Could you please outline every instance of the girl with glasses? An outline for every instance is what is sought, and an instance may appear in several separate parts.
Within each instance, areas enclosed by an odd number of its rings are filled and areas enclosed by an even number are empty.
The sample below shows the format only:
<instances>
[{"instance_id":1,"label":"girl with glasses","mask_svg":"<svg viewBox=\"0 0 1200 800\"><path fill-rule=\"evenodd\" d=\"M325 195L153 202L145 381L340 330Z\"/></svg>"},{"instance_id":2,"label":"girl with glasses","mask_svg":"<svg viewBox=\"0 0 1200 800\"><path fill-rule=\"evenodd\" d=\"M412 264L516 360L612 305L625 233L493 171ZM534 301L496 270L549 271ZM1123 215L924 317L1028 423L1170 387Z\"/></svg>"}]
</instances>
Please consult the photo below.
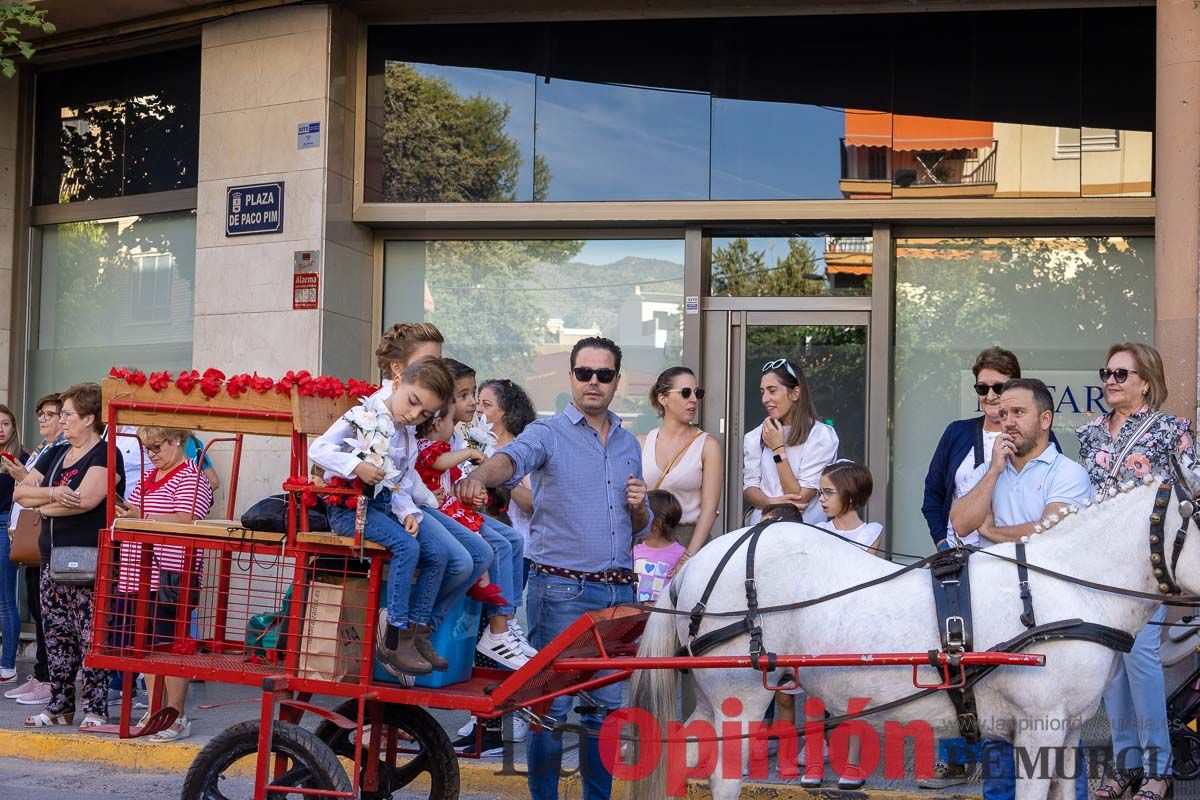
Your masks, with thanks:
<instances>
[{"instance_id":1,"label":"girl with glasses","mask_svg":"<svg viewBox=\"0 0 1200 800\"><path fill-rule=\"evenodd\" d=\"M724 478L723 455L718 441L695 426L699 405L705 394L692 370L679 366L661 372L649 393L650 404L662 420L662 425L639 438L642 448L642 461L646 483L650 489L670 492L681 505L681 518L671 533L672 539L686 548L680 563L684 563L707 542L716 519Z\"/></svg>"},{"instance_id":2,"label":"girl with glasses","mask_svg":"<svg viewBox=\"0 0 1200 800\"><path fill-rule=\"evenodd\" d=\"M815 523L826 519L819 504L815 502L822 470L836 459L839 440L833 428L817 419L817 412L802 368L786 358L764 363L760 383L760 396L767 415L762 424L745 435L744 442L743 497L754 509L750 517L751 524L759 522L763 508L781 503L791 503L801 510L805 521Z\"/></svg>"}]
</instances>

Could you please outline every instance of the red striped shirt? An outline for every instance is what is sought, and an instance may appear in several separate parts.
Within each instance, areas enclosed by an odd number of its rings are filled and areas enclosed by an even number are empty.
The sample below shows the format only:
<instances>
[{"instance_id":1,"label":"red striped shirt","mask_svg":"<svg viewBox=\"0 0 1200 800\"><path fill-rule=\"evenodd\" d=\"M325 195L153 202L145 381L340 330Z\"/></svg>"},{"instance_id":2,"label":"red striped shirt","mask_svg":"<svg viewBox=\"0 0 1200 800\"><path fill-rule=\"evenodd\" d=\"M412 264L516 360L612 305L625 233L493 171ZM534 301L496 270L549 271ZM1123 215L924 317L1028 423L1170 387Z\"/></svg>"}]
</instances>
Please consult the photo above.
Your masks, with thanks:
<instances>
[{"instance_id":1,"label":"red striped shirt","mask_svg":"<svg viewBox=\"0 0 1200 800\"><path fill-rule=\"evenodd\" d=\"M186 459L166 476L154 481L155 469L149 469L129 495L128 504L136 508L141 508L143 517L181 513L191 514L198 519L207 516L213 500L212 488L207 479L190 459ZM150 591L156 591L158 586L158 571L163 570L185 572L185 555L183 547L175 545L154 545L150 573ZM133 542L121 542L118 589L123 592L137 591L141 557L141 544ZM200 567L200 554L196 553L196 563L189 572L198 572Z\"/></svg>"}]
</instances>

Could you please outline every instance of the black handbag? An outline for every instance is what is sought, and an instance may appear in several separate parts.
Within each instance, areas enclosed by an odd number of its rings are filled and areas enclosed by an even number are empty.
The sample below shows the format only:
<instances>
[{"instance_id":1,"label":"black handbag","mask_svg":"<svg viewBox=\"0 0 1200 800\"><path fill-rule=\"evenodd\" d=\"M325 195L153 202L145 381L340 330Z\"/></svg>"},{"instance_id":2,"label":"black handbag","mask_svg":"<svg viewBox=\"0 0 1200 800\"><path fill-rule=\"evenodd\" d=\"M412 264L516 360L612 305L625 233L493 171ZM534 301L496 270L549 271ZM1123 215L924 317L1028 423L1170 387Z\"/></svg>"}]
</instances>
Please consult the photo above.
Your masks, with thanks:
<instances>
[{"instance_id":1,"label":"black handbag","mask_svg":"<svg viewBox=\"0 0 1200 800\"><path fill-rule=\"evenodd\" d=\"M252 530L282 533L287 533L287 520L288 498L286 494L268 496L259 501L245 511L241 517L242 527ZM319 503L307 509L309 531L329 531L330 527L323 503Z\"/></svg>"}]
</instances>

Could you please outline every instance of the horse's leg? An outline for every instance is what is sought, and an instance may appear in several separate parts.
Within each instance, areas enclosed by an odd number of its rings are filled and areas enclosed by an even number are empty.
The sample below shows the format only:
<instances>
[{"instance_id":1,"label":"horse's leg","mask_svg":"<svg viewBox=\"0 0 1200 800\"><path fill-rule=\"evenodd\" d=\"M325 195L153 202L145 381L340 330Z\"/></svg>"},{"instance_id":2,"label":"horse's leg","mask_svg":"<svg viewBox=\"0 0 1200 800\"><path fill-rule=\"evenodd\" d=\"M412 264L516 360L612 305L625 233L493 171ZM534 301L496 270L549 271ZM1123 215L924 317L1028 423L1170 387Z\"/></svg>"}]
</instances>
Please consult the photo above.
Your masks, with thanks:
<instances>
[{"instance_id":1,"label":"horse's leg","mask_svg":"<svg viewBox=\"0 0 1200 800\"><path fill-rule=\"evenodd\" d=\"M1022 730L1017 732L1013 742L1016 772L1015 800L1046 800L1050 798L1052 785L1059 782L1054 777L1057 771L1056 762L1065 741L1063 731L1035 730ZM1071 793L1056 800L1074 800L1073 787Z\"/></svg>"},{"instance_id":2,"label":"horse's leg","mask_svg":"<svg viewBox=\"0 0 1200 800\"><path fill-rule=\"evenodd\" d=\"M745 685L739 692L730 691L730 696L740 701L741 713L737 715L726 715L727 708L723 702L720 707L713 709L715 729L720 736L724 730L724 722L735 723L735 727L743 734L748 733L750 724L761 722L772 698L771 693L764 691L761 685ZM712 800L735 800L739 799L743 773L747 767L752 741L748 737L737 741L720 741L719 754L724 747L737 746L741 755L737 770L723 769L724 759L718 757L714 770L709 779Z\"/></svg>"}]
</instances>

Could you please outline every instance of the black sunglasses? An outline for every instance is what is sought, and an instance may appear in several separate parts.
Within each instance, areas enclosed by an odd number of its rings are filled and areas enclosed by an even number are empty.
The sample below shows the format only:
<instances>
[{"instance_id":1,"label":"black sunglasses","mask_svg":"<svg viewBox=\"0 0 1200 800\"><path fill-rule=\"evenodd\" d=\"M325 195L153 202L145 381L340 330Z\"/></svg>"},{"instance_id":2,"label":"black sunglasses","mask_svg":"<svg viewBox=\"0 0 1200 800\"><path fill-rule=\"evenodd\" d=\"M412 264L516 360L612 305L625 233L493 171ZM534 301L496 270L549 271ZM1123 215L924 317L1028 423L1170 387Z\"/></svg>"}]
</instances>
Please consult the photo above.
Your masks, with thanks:
<instances>
[{"instance_id":1,"label":"black sunglasses","mask_svg":"<svg viewBox=\"0 0 1200 800\"><path fill-rule=\"evenodd\" d=\"M1111 378L1115 379L1117 384L1122 384L1126 382L1130 374L1137 374L1137 371L1124 368L1120 368L1115 370L1104 368L1100 368L1098 373L1102 383L1106 383Z\"/></svg>"},{"instance_id":2,"label":"black sunglasses","mask_svg":"<svg viewBox=\"0 0 1200 800\"><path fill-rule=\"evenodd\" d=\"M617 375L617 370L608 368L594 369L586 367L575 367L571 370L577 381L585 383L589 382L594 375L599 383L606 384L611 383Z\"/></svg>"},{"instance_id":3,"label":"black sunglasses","mask_svg":"<svg viewBox=\"0 0 1200 800\"><path fill-rule=\"evenodd\" d=\"M1000 395L1006 383L1000 383L988 384L980 382L975 384L974 385L974 390L979 397L986 397L990 391L994 391L997 396Z\"/></svg>"},{"instance_id":4,"label":"black sunglasses","mask_svg":"<svg viewBox=\"0 0 1200 800\"><path fill-rule=\"evenodd\" d=\"M685 387L678 389L672 389L667 391L666 393L679 392L682 398L686 400L690 398L693 392L692 387ZM700 400L705 396L705 390L702 388L696 388L694 391L697 399Z\"/></svg>"}]
</instances>

